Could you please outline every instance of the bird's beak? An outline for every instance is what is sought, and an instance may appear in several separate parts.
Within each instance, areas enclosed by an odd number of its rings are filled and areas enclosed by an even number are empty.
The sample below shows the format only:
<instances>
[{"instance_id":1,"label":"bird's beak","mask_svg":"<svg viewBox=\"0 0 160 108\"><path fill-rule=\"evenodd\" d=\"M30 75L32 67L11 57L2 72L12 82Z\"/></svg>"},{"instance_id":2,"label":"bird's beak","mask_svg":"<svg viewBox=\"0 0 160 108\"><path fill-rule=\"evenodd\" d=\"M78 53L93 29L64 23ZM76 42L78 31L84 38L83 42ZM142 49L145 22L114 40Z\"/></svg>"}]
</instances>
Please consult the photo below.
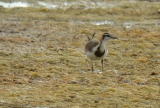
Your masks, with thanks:
<instances>
[{"instance_id":1,"label":"bird's beak","mask_svg":"<svg viewBox=\"0 0 160 108\"><path fill-rule=\"evenodd\" d=\"M119 39L117 37L113 36L110 37L113 39Z\"/></svg>"}]
</instances>

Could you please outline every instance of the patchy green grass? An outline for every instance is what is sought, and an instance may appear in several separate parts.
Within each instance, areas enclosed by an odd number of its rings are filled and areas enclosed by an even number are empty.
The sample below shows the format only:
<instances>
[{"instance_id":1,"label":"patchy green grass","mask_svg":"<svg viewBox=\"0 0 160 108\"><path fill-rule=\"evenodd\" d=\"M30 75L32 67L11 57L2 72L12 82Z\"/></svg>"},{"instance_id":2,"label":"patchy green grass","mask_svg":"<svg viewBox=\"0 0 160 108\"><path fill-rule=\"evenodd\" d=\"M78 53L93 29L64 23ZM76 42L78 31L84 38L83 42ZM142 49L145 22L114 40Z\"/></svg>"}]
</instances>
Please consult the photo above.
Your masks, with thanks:
<instances>
[{"instance_id":1,"label":"patchy green grass","mask_svg":"<svg viewBox=\"0 0 160 108\"><path fill-rule=\"evenodd\" d=\"M9 14L16 14L16 17L24 19L30 19L35 20L33 19L46 20L67 21L72 19L73 20L78 20L76 19L88 21L91 20L113 20L117 22L118 21L137 21L152 20L156 20L160 19L159 8L160 10L160 3L158 2L136 2L121 1L119 4L110 8L94 8L84 9L83 5L82 7L78 7L79 5L65 9L55 9L37 8L21 8L3 9L1 6L0 11L3 14L5 14L5 16L1 16L7 18L11 15ZM115 3L117 3L118 2L113 2ZM112 2L108 2L111 3L113 3Z\"/></svg>"}]
</instances>

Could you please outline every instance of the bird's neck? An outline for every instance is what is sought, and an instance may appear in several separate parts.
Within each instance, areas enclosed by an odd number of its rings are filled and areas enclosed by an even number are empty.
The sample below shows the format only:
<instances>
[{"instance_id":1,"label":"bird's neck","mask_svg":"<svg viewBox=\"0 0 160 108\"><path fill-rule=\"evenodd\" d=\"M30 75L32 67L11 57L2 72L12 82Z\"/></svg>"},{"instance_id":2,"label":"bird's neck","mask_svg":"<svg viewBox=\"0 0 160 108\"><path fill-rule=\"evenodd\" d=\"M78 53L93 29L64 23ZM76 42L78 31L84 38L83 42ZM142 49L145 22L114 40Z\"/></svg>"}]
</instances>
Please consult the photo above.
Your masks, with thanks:
<instances>
[{"instance_id":1,"label":"bird's neck","mask_svg":"<svg viewBox=\"0 0 160 108\"><path fill-rule=\"evenodd\" d=\"M104 51L105 49L106 40L100 40L100 44L99 47L101 51Z\"/></svg>"}]
</instances>

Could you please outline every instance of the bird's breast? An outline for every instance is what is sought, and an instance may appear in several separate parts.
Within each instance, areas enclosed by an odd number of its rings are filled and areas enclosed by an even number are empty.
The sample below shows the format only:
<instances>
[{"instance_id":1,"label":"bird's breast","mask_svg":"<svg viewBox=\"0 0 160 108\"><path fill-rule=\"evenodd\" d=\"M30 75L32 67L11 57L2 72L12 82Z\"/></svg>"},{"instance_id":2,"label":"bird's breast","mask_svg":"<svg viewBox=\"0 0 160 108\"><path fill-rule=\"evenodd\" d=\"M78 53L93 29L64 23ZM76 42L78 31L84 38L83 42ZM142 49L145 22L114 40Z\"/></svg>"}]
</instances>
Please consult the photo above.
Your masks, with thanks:
<instances>
[{"instance_id":1,"label":"bird's breast","mask_svg":"<svg viewBox=\"0 0 160 108\"><path fill-rule=\"evenodd\" d=\"M105 48L104 50L100 50L99 47L95 52L95 56L98 57L103 57L105 54Z\"/></svg>"}]
</instances>

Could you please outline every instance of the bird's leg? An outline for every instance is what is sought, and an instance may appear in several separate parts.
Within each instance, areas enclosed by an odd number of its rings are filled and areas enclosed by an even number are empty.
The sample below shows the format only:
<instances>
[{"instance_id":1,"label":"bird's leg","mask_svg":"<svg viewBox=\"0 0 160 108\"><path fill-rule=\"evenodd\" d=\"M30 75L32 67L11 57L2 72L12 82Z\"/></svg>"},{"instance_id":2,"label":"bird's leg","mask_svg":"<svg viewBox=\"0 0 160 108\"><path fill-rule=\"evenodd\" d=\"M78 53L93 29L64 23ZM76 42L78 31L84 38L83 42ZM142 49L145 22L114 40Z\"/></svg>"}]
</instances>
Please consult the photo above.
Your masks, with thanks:
<instances>
[{"instance_id":1,"label":"bird's leg","mask_svg":"<svg viewBox=\"0 0 160 108\"><path fill-rule=\"evenodd\" d=\"M93 73L94 71L94 64L91 60L92 65L91 69Z\"/></svg>"},{"instance_id":2,"label":"bird's leg","mask_svg":"<svg viewBox=\"0 0 160 108\"><path fill-rule=\"evenodd\" d=\"M101 67L102 65L101 69L103 73L103 64L104 60L102 58L101 63Z\"/></svg>"}]
</instances>

